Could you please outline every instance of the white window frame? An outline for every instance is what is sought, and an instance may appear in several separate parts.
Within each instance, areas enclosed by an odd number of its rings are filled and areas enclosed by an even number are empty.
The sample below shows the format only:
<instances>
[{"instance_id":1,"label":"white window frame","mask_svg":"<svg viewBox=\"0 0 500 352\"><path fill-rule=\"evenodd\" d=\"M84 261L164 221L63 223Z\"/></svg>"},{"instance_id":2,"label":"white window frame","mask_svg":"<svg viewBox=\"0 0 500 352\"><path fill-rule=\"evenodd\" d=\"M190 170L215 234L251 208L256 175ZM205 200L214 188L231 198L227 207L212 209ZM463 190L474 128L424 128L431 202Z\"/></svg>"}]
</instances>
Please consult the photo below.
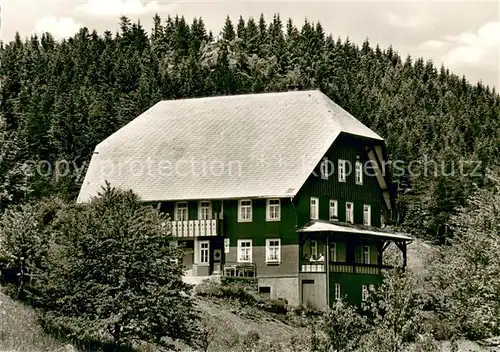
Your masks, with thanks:
<instances>
[{"instance_id":1,"label":"white window frame","mask_svg":"<svg viewBox=\"0 0 500 352\"><path fill-rule=\"evenodd\" d=\"M280 221L281 219L281 204L280 199L267 199L266 204L266 221ZM273 202L276 204L271 204Z\"/></svg>"},{"instance_id":2,"label":"white window frame","mask_svg":"<svg viewBox=\"0 0 500 352\"><path fill-rule=\"evenodd\" d=\"M371 205L365 204L363 206L363 224L366 226L371 226Z\"/></svg>"},{"instance_id":3,"label":"white window frame","mask_svg":"<svg viewBox=\"0 0 500 352\"><path fill-rule=\"evenodd\" d=\"M338 220L338 201L336 200L330 199L329 204L329 217L330 221L334 221Z\"/></svg>"},{"instance_id":4,"label":"white window frame","mask_svg":"<svg viewBox=\"0 0 500 352\"><path fill-rule=\"evenodd\" d=\"M201 220L211 220L212 218L212 202L210 201L199 201L198 204L198 219ZM207 205L203 205L203 203L208 203L208 207ZM202 216L205 215L207 216Z\"/></svg>"},{"instance_id":5,"label":"white window frame","mask_svg":"<svg viewBox=\"0 0 500 352\"><path fill-rule=\"evenodd\" d=\"M329 163L328 158L325 157L321 163L320 166L320 173L321 179L326 180L328 180L329 174Z\"/></svg>"},{"instance_id":6,"label":"white window frame","mask_svg":"<svg viewBox=\"0 0 500 352\"><path fill-rule=\"evenodd\" d=\"M354 203L352 202L346 202L346 223L354 223ZM351 206L349 212L349 205Z\"/></svg>"},{"instance_id":7,"label":"white window frame","mask_svg":"<svg viewBox=\"0 0 500 352\"><path fill-rule=\"evenodd\" d=\"M369 295L369 291L367 286L366 285L362 285L362 301L365 302L367 301Z\"/></svg>"},{"instance_id":8,"label":"white window frame","mask_svg":"<svg viewBox=\"0 0 500 352\"><path fill-rule=\"evenodd\" d=\"M370 246L368 245L363 245L363 264L370 264Z\"/></svg>"},{"instance_id":9,"label":"white window frame","mask_svg":"<svg viewBox=\"0 0 500 352\"><path fill-rule=\"evenodd\" d=\"M339 159L338 162L338 181L341 182L346 182L346 160Z\"/></svg>"},{"instance_id":10,"label":"white window frame","mask_svg":"<svg viewBox=\"0 0 500 352\"><path fill-rule=\"evenodd\" d=\"M188 202L176 202L175 205L174 217L175 221L185 221L189 220L189 209ZM180 210L184 211L182 212L183 216L180 216ZM180 207L180 205L185 205L185 208L184 206ZM185 209L185 213L184 212ZM185 214L185 218L184 217Z\"/></svg>"},{"instance_id":11,"label":"white window frame","mask_svg":"<svg viewBox=\"0 0 500 352\"><path fill-rule=\"evenodd\" d=\"M208 241L200 241L198 242L199 254L199 264L201 264L208 265L210 262L210 242ZM206 255L205 259L204 257L204 252ZM206 247L205 248L202 246L206 245Z\"/></svg>"},{"instance_id":12,"label":"white window frame","mask_svg":"<svg viewBox=\"0 0 500 352\"><path fill-rule=\"evenodd\" d=\"M314 259L317 259L318 257L318 244L317 240L311 240L311 248L310 258L313 258L314 255Z\"/></svg>"},{"instance_id":13,"label":"white window frame","mask_svg":"<svg viewBox=\"0 0 500 352\"><path fill-rule=\"evenodd\" d=\"M336 301L337 299L337 301L341 299L341 287L339 283L335 283L334 288L334 295Z\"/></svg>"},{"instance_id":14,"label":"white window frame","mask_svg":"<svg viewBox=\"0 0 500 352\"><path fill-rule=\"evenodd\" d=\"M281 240L277 238L273 239L266 239L266 263L280 263L281 261ZM271 245L273 241L275 245ZM276 247L276 243L277 241L277 245Z\"/></svg>"},{"instance_id":15,"label":"white window frame","mask_svg":"<svg viewBox=\"0 0 500 352\"><path fill-rule=\"evenodd\" d=\"M363 165L360 161L356 161L355 166L356 184L359 185L363 185Z\"/></svg>"},{"instance_id":16,"label":"white window frame","mask_svg":"<svg viewBox=\"0 0 500 352\"><path fill-rule=\"evenodd\" d=\"M331 242L330 245L330 256L329 260L335 262L337 262L337 246L336 242Z\"/></svg>"},{"instance_id":17,"label":"white window frame","mask_svg":"<svg viewBox=\"0 0 500 352\"><path fill-rule=\"evenodd\" d=\"M224 253L230 253L230 238L224 238Z\"/></svg>"},{"instance_id":18,"label":"white window frame","mask_svg":"<svg viewBox=\"0 0 500 352\"><path fill-rule=\"evenodd\" d=\"M251 199L243 199L238 201L238 222L252 222L253 212L253 204ZM241 204L244 202L250 202L250 205L246 204L245 205ZM243 209L246 209L245 216L243 216Z\"/></svg>"},{"instance_id":19,"label":"white window frame","mask_svg":"<svg viewBox=\"0 0 500 352\"><path fill-rule=\"evenodd\" d=\"M237 241L237 261L240 263L251 263L252 261L252 240L250 239L241 239ZM249 252L245 255L245 259L242 255L242 249L244 248L248 248L247 252ZM242 246L242 244L249 244L249 246Z\"/></svg>"},{"instance_id":20,"label":"white window frame","mask_svg":"<svg viewBox=\"0 0 500 352\"><path fill-rule=\"evenodd\" d=\"M319 198L315 197L311 197L310 200L310 219L313 220L319 220ZM313 207L313 202L315 202L314 209ZM314 213L313 211L314 210Z\"/></svg>"}]
</instances>

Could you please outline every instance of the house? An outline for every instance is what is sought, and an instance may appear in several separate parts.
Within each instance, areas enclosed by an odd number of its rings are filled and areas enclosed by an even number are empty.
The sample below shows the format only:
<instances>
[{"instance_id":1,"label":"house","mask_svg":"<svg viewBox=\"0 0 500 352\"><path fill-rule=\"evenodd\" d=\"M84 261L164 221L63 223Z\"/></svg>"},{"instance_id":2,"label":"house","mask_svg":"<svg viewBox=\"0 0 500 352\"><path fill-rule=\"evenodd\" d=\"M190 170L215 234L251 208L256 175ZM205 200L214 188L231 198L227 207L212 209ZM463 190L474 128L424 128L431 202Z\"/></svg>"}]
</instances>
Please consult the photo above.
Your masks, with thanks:
<instances>
[{"instance_id":1,"label":"house","mask_svg":"<svg viewBox=\"0 0 500 352\"><path fill-rule=\"evenodd\" d=\"M275 299L284 299L291 305L310 304L322 308L342 297L355 304L366 298L370 286L380 282L383 254L389 243L395 243L402 252L403 266L406 266L406 246L410 237L385 231L382 227L382 213L393 210L394 204L387 167L387 155L383 139L319 91L313 90L161 101L96 146L77 201L84 202L98 193L107 179L113 186L134 190L144 202L156 204L171 216L172 235L185 247L183 263L192 276L221 275L257 278L259 291Z\"/></svg>"}]
</instances>

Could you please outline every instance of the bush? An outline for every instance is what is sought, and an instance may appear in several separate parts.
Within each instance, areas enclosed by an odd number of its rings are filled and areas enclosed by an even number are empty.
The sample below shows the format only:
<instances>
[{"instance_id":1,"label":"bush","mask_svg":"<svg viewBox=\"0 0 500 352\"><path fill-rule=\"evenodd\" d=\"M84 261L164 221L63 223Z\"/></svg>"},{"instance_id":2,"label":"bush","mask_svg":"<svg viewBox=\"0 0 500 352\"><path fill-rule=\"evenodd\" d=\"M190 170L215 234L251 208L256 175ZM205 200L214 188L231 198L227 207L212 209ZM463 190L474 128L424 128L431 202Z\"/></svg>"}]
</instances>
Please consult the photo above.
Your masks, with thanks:
<instances>
[{"instance_id":1,"label":"bush","mask_svg":"<svg viewBox=\"0 0 500 352\"><path fill-rule=\"evenodd\" d=\"M196 314L190 293L191 287L182 282L182 268L175 260L180 254L177 248L170 246L166 225L167 219L155 209L142 205L133 193L113 189L108 185L104 192L87 204L76 205L59 214L54 232L55 239L47 252L43 270L34 282L33 303L44 311L46 324L54 330L64 330L72 338L108 342L121 348L143 341L150 342L162 346L171 347L170 339L181 339L189 341L196 329L194 325Z\"/></svg>"},{"instance_id":2,"label":"bush","mask_svg":"<svg viewBox=\"0 0 500 352\"><path fill-rule=\"evenodd\" d=\"M252 291L246 283L239 282L229 283L222 283L211 281L207 281L199 285L195 288L195 292L198 296L221 299L234 300L244 305L255 305L260 301L256 293Z\"/></svg>"},{"instance_id":3,"label":"bush","mask_svg":"<svg viewBox=\"0 0 500 352\"><path fill-rule=\"evenodd\" d=\"M354 307L347 304L341 301L337 301L330 310L325 313L318 327L318 340L313 344L313 350L331 351L330 350L341 352L342 351L351 351L358 347L361 338L366 332L368 328L366 318L357 313Z\"/></svg>"}]
</instances>

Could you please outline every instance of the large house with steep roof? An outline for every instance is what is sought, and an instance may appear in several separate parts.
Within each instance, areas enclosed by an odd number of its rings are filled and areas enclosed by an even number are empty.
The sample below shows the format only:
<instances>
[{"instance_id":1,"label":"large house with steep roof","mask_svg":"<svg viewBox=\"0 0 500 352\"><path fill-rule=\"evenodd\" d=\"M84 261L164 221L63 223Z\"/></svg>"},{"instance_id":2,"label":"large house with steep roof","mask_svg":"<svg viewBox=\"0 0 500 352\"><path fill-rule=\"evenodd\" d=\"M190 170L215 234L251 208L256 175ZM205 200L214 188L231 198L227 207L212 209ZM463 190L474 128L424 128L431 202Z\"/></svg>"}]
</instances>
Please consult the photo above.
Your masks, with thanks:
<instances>
[{"instance_id":1,"label":"large house with steep roof","mask_svg":"<svg viewBox=\"0 0 500 352\"><path fill-rule=\"evenodd\" d=\"M342 297L355 304L367 298L370 286L380 282L384 251L390 243L395 243L402 252L403 266L406 266L406 245L411 239L404 235L388 232L382 228L382 214L393 209L394 201L387 165L387 155L383 139L319 91L313 90L161 101L96 146L78 198L79 203L87 201L99 192L107 180L112 186L133 190L143 201L156 204L171 217L171 227L176 243L184 246L183 264L191 276L218 275L255 278L260 292L274 299L283 299L292 305L308 304L324 308Z\"/></svg>"}]
</instances>

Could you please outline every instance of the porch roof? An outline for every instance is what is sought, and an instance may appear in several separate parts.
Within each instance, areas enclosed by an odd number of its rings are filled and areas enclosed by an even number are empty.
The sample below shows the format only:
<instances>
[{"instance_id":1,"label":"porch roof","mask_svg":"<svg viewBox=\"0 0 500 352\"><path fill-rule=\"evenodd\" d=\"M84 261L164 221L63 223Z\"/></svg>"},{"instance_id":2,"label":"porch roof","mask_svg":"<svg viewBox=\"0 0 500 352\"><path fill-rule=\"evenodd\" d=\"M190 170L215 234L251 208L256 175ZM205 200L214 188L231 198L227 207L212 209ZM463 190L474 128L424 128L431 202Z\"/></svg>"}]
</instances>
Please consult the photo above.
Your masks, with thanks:
<instances>
[{"instance_id":1,"label":"porch roof","mask_svg":"<svg viewBox=\"0 0 500 352\"><path fill-rule=\"evenodd\" d=\"M338 232L372 236L394 240L410 241L413 239L406 235L388 232L378 229L371 227L337 222L335 223L324 221L319 220L315 220L308 223L297 231L309 233L314 232Z\"/></svg>"}]
</instances>

